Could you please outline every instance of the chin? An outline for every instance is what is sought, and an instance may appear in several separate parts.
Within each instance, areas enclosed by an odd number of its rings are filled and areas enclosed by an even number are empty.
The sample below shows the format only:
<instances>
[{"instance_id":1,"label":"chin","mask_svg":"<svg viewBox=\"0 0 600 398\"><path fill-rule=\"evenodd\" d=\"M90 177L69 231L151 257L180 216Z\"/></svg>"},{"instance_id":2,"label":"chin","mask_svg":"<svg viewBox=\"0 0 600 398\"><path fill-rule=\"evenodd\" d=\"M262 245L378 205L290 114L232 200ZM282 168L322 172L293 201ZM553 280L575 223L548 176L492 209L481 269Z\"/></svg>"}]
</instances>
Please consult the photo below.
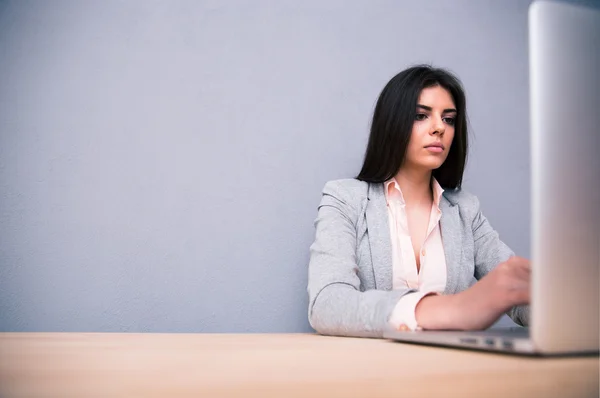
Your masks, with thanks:
<instances>
[{"instance_id":1,"label":"chin","mask_svg":"<svg viewBox=\"0 0 600 398\"><path fill-rule=\"evenodd\" d=\"M441 161L436 161L434 162L431 161L427 162L423 162L419 165L423 168L431 171L437 169L442 166L442 164L445 162Z\"/></svg>"}]
</instances>

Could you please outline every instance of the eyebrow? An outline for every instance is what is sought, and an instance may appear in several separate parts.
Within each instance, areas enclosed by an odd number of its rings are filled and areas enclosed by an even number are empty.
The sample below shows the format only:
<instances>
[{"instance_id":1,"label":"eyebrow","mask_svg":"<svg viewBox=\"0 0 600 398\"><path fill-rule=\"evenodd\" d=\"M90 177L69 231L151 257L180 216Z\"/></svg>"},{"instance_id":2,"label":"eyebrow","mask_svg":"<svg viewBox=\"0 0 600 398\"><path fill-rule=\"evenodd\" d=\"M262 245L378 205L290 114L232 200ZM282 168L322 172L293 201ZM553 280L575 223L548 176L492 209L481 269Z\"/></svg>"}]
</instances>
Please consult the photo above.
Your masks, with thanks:
<instances>
[{"instance_id":1,"label":"eyebrow","mask_svg":"<svg viewBox=\"0 0 600 398\"><path fill-rule=\"evenodd\" d=\"M420 104L417 104L417 107L428 111L432 111L432 109L431 107ZM453 108L447 108L449 109L444 109L443 113L457 113L457 110Z\"/></svg>"}]
</instances>

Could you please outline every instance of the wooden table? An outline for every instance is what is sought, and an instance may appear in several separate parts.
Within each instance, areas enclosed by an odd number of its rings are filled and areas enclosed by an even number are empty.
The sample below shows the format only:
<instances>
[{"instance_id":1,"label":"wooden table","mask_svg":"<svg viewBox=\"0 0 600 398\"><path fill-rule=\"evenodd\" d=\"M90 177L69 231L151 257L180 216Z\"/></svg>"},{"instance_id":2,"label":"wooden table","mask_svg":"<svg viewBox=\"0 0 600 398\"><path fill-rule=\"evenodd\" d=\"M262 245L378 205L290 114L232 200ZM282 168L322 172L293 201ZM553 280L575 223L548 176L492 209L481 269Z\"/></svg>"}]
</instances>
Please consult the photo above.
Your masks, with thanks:
<instances>
[{"instance_id":1,"label":"wooden table","mask_svg":"<svg viewBox=\"0 0 600 398\"><path fill-rule=\"evenodd\" d=\"M247 396L266 397L396 397L448 396L471 397L599 397L599 357L528 358L404 344L383 340L329 337L306 334L112 334L52 333L0 333L0 397L194 397Z\"/></svg>"}]
</instances>

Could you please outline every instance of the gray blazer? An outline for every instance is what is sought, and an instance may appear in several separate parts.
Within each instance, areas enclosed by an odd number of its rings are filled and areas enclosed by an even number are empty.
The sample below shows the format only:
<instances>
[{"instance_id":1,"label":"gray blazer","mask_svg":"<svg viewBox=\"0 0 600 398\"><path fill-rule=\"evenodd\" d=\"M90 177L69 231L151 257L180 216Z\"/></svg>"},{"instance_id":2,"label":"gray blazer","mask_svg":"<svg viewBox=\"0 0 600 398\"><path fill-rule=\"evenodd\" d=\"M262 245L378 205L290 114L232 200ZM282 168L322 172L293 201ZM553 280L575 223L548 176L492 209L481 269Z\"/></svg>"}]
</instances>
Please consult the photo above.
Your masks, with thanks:
<instances>
[{"instance_id":1,"label":"gray blazer","mask_svg":"<svg viewBox=\"0 0 600 398\"><path fill-rule=\"evenodd\" d=\"M392 290L392 255L386 201L382 184L368 183L353 179L329 181L324 187L316 221L316 238L310 249L310 257L308 281L309 308L308 315L311 326L321 334L346 336L381 337L396 304L403 295L415 291L407 288ZM478 198L462 190L446 190L440 200L441 217L440 224L447 265L447 282L444 294L453 294L467 289L500 263L508 259L513 253L500 239L481 212ZM525 325L529 324L529 308L525 306L512 308L507 314L518 324Z\"/></svg>"}]
</instances>

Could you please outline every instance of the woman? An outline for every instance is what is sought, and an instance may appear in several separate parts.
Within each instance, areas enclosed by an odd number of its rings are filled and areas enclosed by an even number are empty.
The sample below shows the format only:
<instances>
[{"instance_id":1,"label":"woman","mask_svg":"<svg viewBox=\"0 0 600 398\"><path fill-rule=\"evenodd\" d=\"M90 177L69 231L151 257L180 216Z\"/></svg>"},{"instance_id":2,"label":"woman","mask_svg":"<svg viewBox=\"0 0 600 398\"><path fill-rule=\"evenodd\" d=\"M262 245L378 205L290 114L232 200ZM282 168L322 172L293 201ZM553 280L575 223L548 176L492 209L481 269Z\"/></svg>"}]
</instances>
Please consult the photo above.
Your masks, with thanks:
<instances>
[{"instance_id":1,"label":"woman","mask_svg":"<svg viewBox=\"0 0 600 398\"><path fill-rule=\"evenodd\" d=\"M501 240L481 213L478 198L460 189L467 155L467 122L464 92L458 79L447 71L426 66L416 66L400 72L384 88L376 104L363 167L356 179L330 181L325 185L315 224L316 237L311 249L308 286L309 300L309 320L313 328L321 334L349 336L381 337L384 330L391 327L400 330L435 329L472 330L488 328L505 312L520 325L528 325L529 315L529 261L515 256Z\"/></svg>"}]
</instances>

